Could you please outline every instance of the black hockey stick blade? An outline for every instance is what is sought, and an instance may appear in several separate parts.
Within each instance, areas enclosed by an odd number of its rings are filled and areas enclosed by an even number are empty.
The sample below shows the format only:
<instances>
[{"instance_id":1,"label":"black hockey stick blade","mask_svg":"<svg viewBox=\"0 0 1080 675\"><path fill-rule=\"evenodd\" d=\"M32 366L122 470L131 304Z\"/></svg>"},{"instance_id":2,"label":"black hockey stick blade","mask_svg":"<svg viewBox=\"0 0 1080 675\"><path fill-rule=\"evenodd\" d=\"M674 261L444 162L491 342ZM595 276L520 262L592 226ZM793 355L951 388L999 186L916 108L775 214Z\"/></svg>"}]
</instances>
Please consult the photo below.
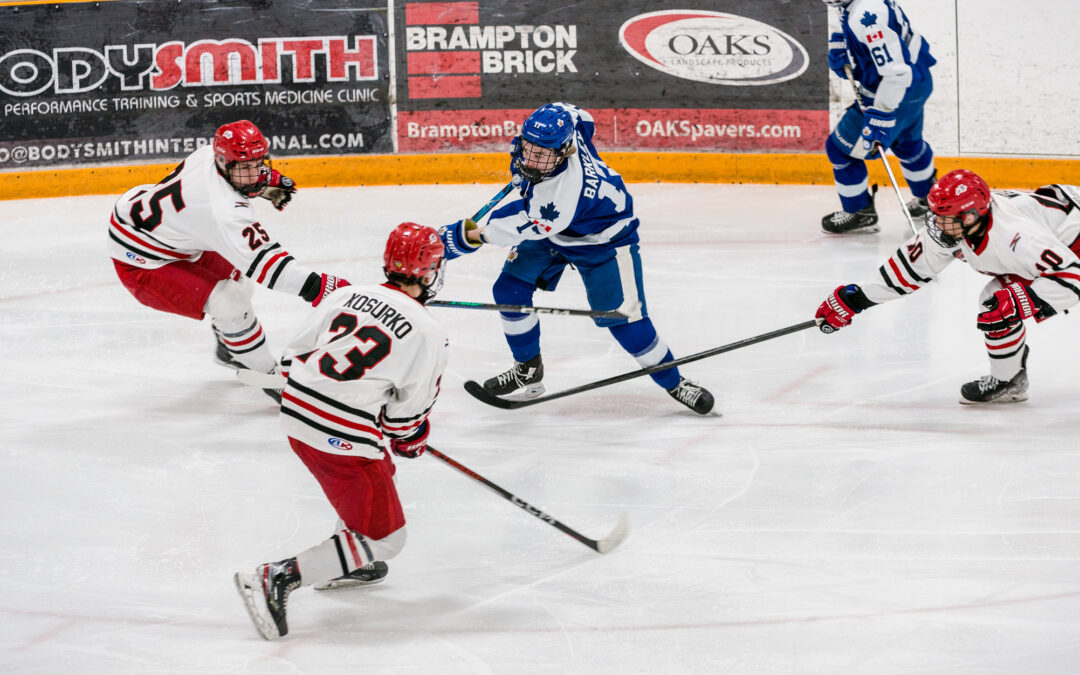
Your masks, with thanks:
<instances>
[{"instance_id":1,"label":"black hockey stick blade","mask_svg":"<svg viewBox=\"0 0 1080 675\"><path fill-rule=\"evenodd\" d=\"M593 310L547 307L539 307L524 305L519 305L484 303L463 301L441 300L433 300L426 303L427 307L435 307L458 308L515 312L529 314L544 314L593 317L598 318L628 318L628 315L616 310Z\"/></svg>"},{"instance_id":2,"label":"black hockey stick blade","mask_svg":"<svg viewBox=\"0 0 1080 675\"><path fill-rule=\"evenodd\" d=\"M435 457L449 466L480 483L485 487L516 506L601 554L610 552L625 540L629 532L629 522L625 513L621 515L616 527L607 535L601 539L595 540L585 536L554 518L538 508L528 503L491 481L432 447L427 445L427 453Z\"/></svg>"},{"instance_id":3,"label":"black hockey stick blade","mask_svg":"<svg viewBox=\"0 0 1080 675\"><path fill-rule=\"evenodd\" d=\"M660 364L589 383L580 386L530 399L516 400L498 397L485 390L479 383L471 380L465 382L464 387L469 394L484 403L502 409L514 409L533 405L614 384L703 359L800 331L819 325L819 320L812 319L807 321L763 334Z\"/></svg>"}]
</instances>

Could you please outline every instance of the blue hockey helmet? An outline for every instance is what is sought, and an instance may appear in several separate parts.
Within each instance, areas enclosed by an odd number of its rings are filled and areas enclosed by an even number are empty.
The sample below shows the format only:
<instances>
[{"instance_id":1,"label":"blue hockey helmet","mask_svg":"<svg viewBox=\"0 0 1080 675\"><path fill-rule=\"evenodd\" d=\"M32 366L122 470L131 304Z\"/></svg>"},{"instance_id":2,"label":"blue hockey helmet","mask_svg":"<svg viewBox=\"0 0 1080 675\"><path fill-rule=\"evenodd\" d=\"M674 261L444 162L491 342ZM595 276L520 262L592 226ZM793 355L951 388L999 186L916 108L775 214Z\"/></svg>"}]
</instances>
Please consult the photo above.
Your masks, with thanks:
<instances>
[{"instance_id":1,"label":"blue hockey helmet","mask_svg":"<svg viewBox=\"0 0 1080 675\"><path fill-rule=\"evenodd\" d=\"M563 108L547 103L532 113L523 123L521 133L514 141L513 158L513 167L529 182L539 182L549 175L573 152L574 122L570 113Z\"/></svg>"}]
</instances>

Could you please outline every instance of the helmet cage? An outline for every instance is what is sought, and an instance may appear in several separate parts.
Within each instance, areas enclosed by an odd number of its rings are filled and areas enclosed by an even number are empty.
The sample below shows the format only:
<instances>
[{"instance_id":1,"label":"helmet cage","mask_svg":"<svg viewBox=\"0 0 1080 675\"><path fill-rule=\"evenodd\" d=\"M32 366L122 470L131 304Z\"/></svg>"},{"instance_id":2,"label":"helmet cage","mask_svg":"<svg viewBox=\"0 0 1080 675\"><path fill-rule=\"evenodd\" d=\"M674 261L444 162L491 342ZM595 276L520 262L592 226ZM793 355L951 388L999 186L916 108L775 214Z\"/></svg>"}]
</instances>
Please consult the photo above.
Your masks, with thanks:
<instances>
[{"instance_id":1,"label":"helmet cage","mask_svg":"<svg viewBox=\"0 0 1080 675\"><path fill-rule=\"evenodd\" d=\"M941 178L931 189L927 197L929 211L926 217L926 232L933 240L946 247L955 247L962 238L979 234L985 227L985 220L990 211L990 190L983 179L969 170L960 169L950 172Z\"/></svg>"},{"instance_id":2,"label":"helmet cage","mask_svg":"<svg viewBox=\"0 0 1080 675\"><path fill-rule=\"evenodd\" d=\"M220 173L238 193L248 197L255 197L268 185L272 171L269 155L269 145L260 130L248 120L240 120L220 126L217 130L213 140L213 148L216 164Z\"/></svg>"},{"instance_id":3,"label":"helmet cage","mask_svg":"<svg viewBox=\"0 0 1080 675\"><path fill-rule=\"evenodd\" d=\"M550 104L546 104L532 113L523 123L521 133L513 141L513 165L526 181L538 182L551 175L574 150L574 122L570 113L563 108Z\"/></svg>"}]
</instances>

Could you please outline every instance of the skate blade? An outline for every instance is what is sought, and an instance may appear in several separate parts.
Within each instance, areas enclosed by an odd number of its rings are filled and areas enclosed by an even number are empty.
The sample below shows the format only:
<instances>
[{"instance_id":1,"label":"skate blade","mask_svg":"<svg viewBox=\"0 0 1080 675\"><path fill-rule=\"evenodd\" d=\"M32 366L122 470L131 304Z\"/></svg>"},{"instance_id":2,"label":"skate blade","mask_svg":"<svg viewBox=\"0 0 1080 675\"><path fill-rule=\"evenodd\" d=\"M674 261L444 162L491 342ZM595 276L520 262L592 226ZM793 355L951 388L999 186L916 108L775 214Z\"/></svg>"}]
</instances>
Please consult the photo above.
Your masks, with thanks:
<instances>
[{"instance_id":1,"label":"skate blade","mask_svg":"<svg viewBox=\"0 0 1080 675\"><path fill-rule=\"evenodd\" d=\"M234 573L234 582L249 615L260 636L269 641L281 639L276 626L271 618L262 616L256 603L255 592L261 593L261 584L251 575Z\"/></svg>"},{"instance_id":2,"label":"skate blade","mask_svg":"<svg viewBox=\"0 0 1080 675\"><path fill-rule=\"evenodd\" d=\"M334 579L327 582L318 583L313 585L314 590L318 591L347 589L378 584L385 580L385 576L377 579L365 580L351 578L339 579Z\"/></svg>"},{"instance_id":3,"label":"skate blade","mask_svg":"<svg viewBox=\"0 0 1080 675\"><path fill-rule=\"evenodd\" d=\"M523 401L533 399L538 397L545 393L546 389L543 383L539 383L534 385L529 385L504 396L499 397L509 401Z\"/></svg>"},{"instance_id":4,"label":"skate blade","mask_svg":"<svg viewBox=\"0 0 1080 675\"><path fill-rule=\"evenodd\" d=\"M1027 401L1029 396L1025 393L1023 394L1016 394L1006 395L990 401L972 401L961 398L958 403L965 405L974 406L998 405L1010 403Z\"/></svg>"},{"instance_id":5,"label":"skate blade","mask_svg":"<svg viewBox=\"0 0 1080 675\"><path fill-rule=\"evenodd\" d=\"M871 234L878 233L880 230L880 225L876 224L874 225L837 232L832 231L822 228L822 232L826 234L838 236L852 235Z\"/></svg>"}]
</instances>

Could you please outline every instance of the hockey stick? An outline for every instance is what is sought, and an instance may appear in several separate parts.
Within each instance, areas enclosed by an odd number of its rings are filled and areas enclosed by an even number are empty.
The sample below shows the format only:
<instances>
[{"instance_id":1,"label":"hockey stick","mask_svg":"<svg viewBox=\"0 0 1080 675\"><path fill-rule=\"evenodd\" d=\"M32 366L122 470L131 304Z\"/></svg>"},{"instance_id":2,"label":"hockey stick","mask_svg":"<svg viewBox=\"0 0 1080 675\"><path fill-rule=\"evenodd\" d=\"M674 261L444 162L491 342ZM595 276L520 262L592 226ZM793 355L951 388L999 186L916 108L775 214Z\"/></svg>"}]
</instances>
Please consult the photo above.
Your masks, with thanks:
<instances>
[{"instance_id":1,"label":"hockey stick","mask_svg":"<svg viewBox=\"0 0 1080 675\"><path fill-rule=\"evenodd\" d=\"M569 309L546 307L538 307L523 305L494 304L462 301L442 301L434 300L426 303L427 307L442 307L505 311L529 314L543 314L585 316L601 318L627 318L627 315L617 310L597 310Z\"/></svg>"},{"instance_id":2,"label":"hockey stick","mask_svg":"<svg viewBox=\"0 0 1080 675\"><path fill-rule=\"evenodd\" d=\"M426 452L467 476L476 480L489 489L513 504L601 554L608 553L619 545L626 537L629 531L629 523L626 515L622 514L616 527L606 536L598 540L591 539L562 523L538 508L531 505L477 473L430 446L426 446Z\"/></svg>"},{"instance_id":3,"label":"hockey stick","mask_svg":"<svg viewBox=\"0 0 1080 675\"><path fill-rule=\"evenodd\" d=\"M876 147L890 181L893 187L909 226L913 234L917 234L917 229L913 221L905 203L896 179L889 163L885 155L885 148L879 143L875 142ZM858 86L854 78L852 68L850 64L844 65L844 71L855 95L855 101L860 111L866 114L866 108L862 101Z\"/></svg>"},{"instance_id":4,"label":"hockey stick","mask_svg":"<svg viewBox=\"0 0 1080 675\"><path fill-rule=\"evenodd\" d=\"M492 406L504 409L514 409L549 401L632 379L692 362L807 329L819 325L819 320L813 319L798 324L670 361L547 395L525 400L510 400L496 396L485 390L483 386L472 380L465 382L464 386L467 392L482 402Z\"/></svg>"},{"instance_id":5,"label":"hockey stick","mask_svg":"<svg viewBox=\"0 0 1080 675\"><path fill-rule=\"evenodd\" d=\"M474 223L479 221L484 216L493 208L508 194L514 189L515 185L513 180L504 187L482 207L473 215L471 219Z\"/></svg>"}]
</instances>

